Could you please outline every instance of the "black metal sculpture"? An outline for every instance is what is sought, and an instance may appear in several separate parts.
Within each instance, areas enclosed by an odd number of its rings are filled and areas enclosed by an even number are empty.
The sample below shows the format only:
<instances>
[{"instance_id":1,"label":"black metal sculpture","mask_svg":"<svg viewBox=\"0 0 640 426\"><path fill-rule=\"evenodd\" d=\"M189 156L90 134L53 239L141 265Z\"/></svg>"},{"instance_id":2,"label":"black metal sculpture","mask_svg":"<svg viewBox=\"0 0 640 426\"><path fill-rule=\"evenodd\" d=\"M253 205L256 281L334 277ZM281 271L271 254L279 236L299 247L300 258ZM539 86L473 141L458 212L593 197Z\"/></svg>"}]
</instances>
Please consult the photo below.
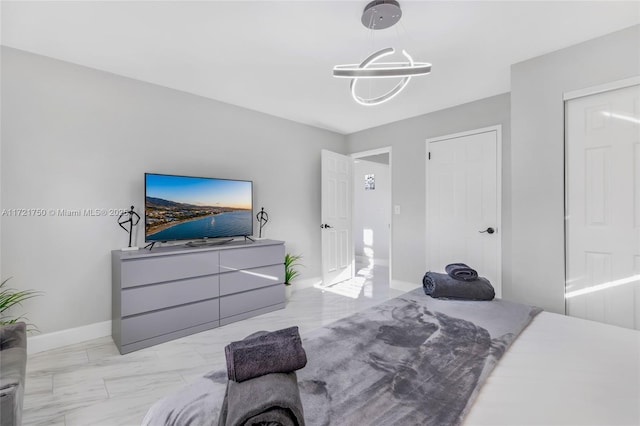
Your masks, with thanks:
<instances>
[{"instance_id":1,"label":"black metal sculpture","mask_svg":"<svg viewBox=\"0 0 640 426\"><path fill-rule=\"evenodd\" d=\"M129 235L129 243L128 247L131 247L132 239L132 233L133 227L137 225L140 221L140 217L134 210L134 206L131 206L130 210L122 213L118 218L118 223L120 227L126 231ZM123 225L129 223L129 230ZM123 218L126 217L126 219Z\"/></svg>"},{"instance_id":2,"label":"black metal sculpture","mask_svg":"<svg viewBox=\"0 0 640 426\"><path fill-rule=\"evenodd\" d=\"M256 218L259 224L259 238L262 238L262 230L268 221L268 214L264 209L264 207L262 207L260 212L257 213Z\"/></svg>"}]
</instances>

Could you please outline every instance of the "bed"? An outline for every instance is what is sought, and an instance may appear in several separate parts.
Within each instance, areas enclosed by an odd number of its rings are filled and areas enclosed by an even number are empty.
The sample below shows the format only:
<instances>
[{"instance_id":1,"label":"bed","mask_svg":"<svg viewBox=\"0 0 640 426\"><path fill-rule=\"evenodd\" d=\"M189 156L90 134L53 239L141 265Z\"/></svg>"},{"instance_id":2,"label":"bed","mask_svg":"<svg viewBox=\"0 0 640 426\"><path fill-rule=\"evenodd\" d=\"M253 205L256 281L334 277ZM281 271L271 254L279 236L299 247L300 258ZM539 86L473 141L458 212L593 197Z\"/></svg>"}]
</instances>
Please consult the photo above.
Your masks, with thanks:
<instances>
[{"instance_id":1,"label":"bed","mask_svg":"<svg viewBox=\"0 0 640 426\"><path fill-rule=\"evenodd\" d=\"M425 296L420 288L306 334L303 339L309 362L305 368L297 372L306 425L467 425L568 424L631 425L640 423L640 336L639 332L542 312L537 308L500 300L482 302L438 300ZM226 371L214 371L154 404L142 422L146 425L216 424L226 385Z\"/></svg>"},{"instance_id":2,"label":"bed","mask_svg":"<svg viewBox=\"0 0 640 426\"><path fill-rule=\"evenodd\" d=\"M547 312L543 312L536 316L503 357L485 383L463 424L471 425L640 425L640 331L632 330Z\"/></svg>"}]
</instances>

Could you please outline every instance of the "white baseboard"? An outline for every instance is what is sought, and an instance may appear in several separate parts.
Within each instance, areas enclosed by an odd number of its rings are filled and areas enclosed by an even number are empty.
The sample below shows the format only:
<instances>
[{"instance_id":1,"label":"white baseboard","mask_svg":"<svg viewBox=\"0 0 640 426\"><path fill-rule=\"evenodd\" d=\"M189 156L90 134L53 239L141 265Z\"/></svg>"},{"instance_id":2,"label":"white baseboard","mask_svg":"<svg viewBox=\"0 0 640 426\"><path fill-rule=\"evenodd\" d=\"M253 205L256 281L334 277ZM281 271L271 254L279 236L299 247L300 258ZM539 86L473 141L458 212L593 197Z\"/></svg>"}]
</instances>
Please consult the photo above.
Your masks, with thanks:
<instances>
[{"instance_id":1,"label":"white baseboard","mask_svg":"<svg viewBox=\"0 0 640 426\"><path fill-rule=\"evenodd\" d=\"M92 324L84 326L33 336L28 336L27 347L28 354L33 354L70 345L111 335L111 320Z\"/></svg>"},{"instance_id":2,"label":"white baseboard","mask_svg":"<svg viewBox=\"0 0 640 426\"><path fill-rule=\"evenodd\" d=\"M413 282L409 282L396 280L392 280L390 284L390 287L394 289L407 292L415 289L421 286L421 284Z\"/></svg>"},{"instance_id":3,"label":"white baseboard","mask_svg":"<svg viewBox=\"0 0 640 426\"><path fill-rule=\"evenodd\" d=\"M300 279L296 279L292 284L293 290L297 289L301 289L314 287L322 284L322 278L320 277L312 277L310 278Z\"/></svg>"}]
</instances>

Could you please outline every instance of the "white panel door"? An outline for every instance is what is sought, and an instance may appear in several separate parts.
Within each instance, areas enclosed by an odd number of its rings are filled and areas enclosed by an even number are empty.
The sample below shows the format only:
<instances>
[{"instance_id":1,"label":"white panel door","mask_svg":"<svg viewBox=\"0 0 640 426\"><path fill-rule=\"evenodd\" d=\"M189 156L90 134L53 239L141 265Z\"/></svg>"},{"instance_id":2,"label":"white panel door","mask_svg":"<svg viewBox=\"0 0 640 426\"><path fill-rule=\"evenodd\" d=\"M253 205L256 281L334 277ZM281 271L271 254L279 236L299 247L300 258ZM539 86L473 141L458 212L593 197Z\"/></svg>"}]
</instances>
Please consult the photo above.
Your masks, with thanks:
<instances>
[{"instance_id":1,"label":"white panel door","mask_svg":"<svg viewBox=\"0 0 640 426\"><path fill-rule=\"evenodd\" d=\"M566 192L567 210L566 243L566 309L568 315L640 330L640 223L640 85L637 85L566 101Z\"/></svg>"},{"instance_id":2,"label":"white panel door","mask_svg":"<svg viewBox=\"0 0 640 426\"><path fill-rule=\"evenodd\" d=\"M352 158L326 150L322 150L321 155L322 159L321 174L321 209L323 285L331 285L352 278L354 274L354 258L352 232Z\"/></svg>"},{"instance_id":3,"label":"white panel door","mask_svg":"<svg viewBox=\"0 0 640 426\"><path fill-rule=\"evenodd\" d=\"M499 141L498 128L487 131L428 141L427 178L427 269L436 272L443 272L446 264L462 262L477 270L479 275L490 280L495 289L497 297L501 297L500 236L500 216Z\"/></svg>"}]
</instances>

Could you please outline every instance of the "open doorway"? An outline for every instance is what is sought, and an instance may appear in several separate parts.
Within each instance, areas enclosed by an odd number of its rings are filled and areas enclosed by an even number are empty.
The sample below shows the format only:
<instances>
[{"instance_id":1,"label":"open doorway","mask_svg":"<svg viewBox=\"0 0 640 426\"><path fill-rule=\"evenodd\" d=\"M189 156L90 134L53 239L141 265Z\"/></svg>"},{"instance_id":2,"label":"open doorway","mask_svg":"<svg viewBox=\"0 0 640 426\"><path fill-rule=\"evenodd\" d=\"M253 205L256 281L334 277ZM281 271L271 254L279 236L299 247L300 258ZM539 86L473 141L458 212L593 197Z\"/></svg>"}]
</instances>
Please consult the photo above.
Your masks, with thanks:
<instances>
[{"instance_id":1,"label":"open doorway","mask_svg":"<svg viewBox=\"0 0 640 426\"><path fill-rule=\"evenodd\" d=\"M391 283L391 241L392 221L391 202L392 198L391 173L391 147L351 154L354 160L353 169L353 242L356 264L356 273L373 273L374 267L377 272L386 271L384 279Z\"/></svg>"}]
</instances>

